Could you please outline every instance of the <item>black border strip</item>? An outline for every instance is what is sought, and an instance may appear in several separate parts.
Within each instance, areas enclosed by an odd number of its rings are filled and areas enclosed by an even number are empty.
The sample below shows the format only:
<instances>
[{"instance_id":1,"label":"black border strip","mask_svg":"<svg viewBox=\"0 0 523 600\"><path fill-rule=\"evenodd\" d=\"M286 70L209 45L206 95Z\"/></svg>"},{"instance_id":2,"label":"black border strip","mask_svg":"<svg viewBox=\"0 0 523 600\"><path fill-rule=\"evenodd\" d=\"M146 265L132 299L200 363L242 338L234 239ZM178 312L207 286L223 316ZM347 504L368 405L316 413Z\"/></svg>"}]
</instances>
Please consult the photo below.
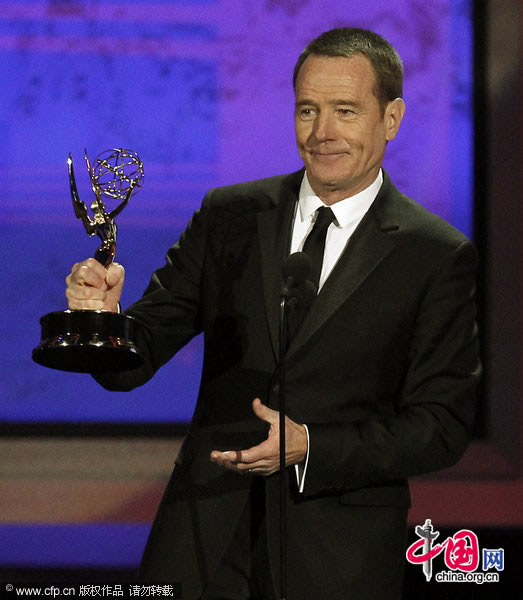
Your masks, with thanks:
<instances>
[{"instance_id":1,"label":"black border strip","mask_svg":"<svg viewBox=\"0 0 523 600\"><path fill-rule=\"evenodd\" d=\"M175 438L184 437L188 430L188 424L182 423L77 423L55 422L53 423L0 423L0 437L6 438L25 437L35 438L40 437L69 438L103 438L126 437L131 438L135 437L142 438Z\"/></svg>"},{"instance_id":2,"label":"black border strip","mask_svg":"<svg viewBox=\"0 0 523 600\"><path fill-rule=\"evenodd\" d=\"M488 368L487 354L488 294L487 260L489 248L488 221L488 201L489 197L488 180L488 169L490 153L488 134L489 130L488 89L488 61L490 48L488 42L488 2L475 2L471 0L471 13L473 21L473 177L473 207L474 215L472 236L479 253L480 263L477 279L477 297L479 336L483 369L483 374L478 391L477 413L474 434L476 439L484 439L488 437Z\"/></svg>"}]
</instances>

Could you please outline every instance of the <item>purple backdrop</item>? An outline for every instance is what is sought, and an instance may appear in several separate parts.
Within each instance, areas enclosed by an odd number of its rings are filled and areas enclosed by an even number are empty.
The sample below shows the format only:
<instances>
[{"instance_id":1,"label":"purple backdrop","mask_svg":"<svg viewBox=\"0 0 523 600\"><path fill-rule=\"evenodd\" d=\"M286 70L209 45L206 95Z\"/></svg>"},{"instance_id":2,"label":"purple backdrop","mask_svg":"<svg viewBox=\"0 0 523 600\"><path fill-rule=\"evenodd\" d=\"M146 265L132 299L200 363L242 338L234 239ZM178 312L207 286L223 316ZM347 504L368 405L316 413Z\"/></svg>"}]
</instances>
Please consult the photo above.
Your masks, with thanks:
<instances>
[{"instance_id":1,"label":"purple backdrop","mask_svg":"<svg viewBox=\"0 0 523 600\"><path fill-rule=\"evenodd\" d=\"M118 258L128 269L123 304L130 303L144 288L153 269L163 263L163 258L209 187L292 171L301 166L294 144L291 72L298 54L310 39L330 27L351 25L374 29L394 43L404 60L406 73L405 98L408 110L398 138L389 146L386 166L397 187L470 234L472 207L471 25L469 0L407 0L348 3L335 0L263 0L252 2L229 0L111 0L71 0L67 2L36 0L24 2L4 1L0 15L0 129L1 133L0 164L2 175L0 243L4 266L0 303L2 348L0 391L1 422L186 422L191 416L198 385L202 342L195 340L141 389L127 394L105 392L86 376L48 370L31 362L31 350L39 342L39 316L65 307L64 279L72 263L91 255L98 243L86 236L70 205L66 165L67 154L73 152L81 198L90 202L90 191L82 157L86 147L92 157L110 147L128 147L138 152L146 168L145 186L118 220L120 231Z\"/></svg>"}]
</instances>

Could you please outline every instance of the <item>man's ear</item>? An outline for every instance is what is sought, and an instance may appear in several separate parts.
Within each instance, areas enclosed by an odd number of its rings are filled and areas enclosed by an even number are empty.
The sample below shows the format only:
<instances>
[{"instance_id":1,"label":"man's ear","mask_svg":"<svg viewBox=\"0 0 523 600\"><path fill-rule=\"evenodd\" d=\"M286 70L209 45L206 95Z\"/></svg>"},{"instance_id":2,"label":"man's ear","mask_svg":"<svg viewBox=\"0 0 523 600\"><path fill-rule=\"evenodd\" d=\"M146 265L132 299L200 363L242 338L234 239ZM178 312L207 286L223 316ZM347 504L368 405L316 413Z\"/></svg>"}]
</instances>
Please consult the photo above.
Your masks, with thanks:
<instances>
[{"instance_id":1,"label":"man's ear","mask_svg":"<svg viewBox=\"0 0 523 600\"><path fill-rule=\"evenodd\" d=\"M386 141L392 141L396 136L398 131L406 109L405 104L402 98L397 98L387 104L384 117L386 128Z\"/></svg>"}]
</instances>

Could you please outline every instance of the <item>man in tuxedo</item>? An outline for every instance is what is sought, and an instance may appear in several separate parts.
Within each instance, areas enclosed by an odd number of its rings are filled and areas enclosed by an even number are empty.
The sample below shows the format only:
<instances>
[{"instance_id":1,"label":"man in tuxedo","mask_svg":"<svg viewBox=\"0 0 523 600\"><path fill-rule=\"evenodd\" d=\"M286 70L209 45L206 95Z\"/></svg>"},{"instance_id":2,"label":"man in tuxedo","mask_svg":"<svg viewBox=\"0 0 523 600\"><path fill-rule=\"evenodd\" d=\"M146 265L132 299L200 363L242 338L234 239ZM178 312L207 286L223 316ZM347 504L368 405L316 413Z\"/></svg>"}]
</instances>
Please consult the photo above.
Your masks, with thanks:
<instances>
[{"instance_id":1,"label":"man in tuxedo","mask_svg":"<svg viewBox=\"0 0 523 600\"><path fill-rule=\"evenodd\" d=\"M168 252L165 266L155 272L142 298L125 311L140 323L139 345L147 357L144 366L132 371L93 374L107 389L124 390L143 384L191 338L203 331L205 342L201 386L193 419L151 531L139 573L147 581L181 581L185 599L276 599L280 581L278 522L280 476L287 479L287 599L390 599L400 597L409 499L407 477L454 465L466 448L473 424L474 395L479 369L473 293L477 257L472 243L455 229L399 192L381 167L387 143L395 138L404 114L401 61L389 42L368 30L336 28L314 39L300 56L294 72L296 139L306 169L292 174L211 190L178 241ZM292 329L286 356L287 448L285 473L279 471L278 402L278 314L282 285L282 263L291 252L311 253L318 293ZM71 308L117 310L123 282L123 267L113 264L107 269L91 259L73 266L66 293Z\"/></svg>"}]
</instances>

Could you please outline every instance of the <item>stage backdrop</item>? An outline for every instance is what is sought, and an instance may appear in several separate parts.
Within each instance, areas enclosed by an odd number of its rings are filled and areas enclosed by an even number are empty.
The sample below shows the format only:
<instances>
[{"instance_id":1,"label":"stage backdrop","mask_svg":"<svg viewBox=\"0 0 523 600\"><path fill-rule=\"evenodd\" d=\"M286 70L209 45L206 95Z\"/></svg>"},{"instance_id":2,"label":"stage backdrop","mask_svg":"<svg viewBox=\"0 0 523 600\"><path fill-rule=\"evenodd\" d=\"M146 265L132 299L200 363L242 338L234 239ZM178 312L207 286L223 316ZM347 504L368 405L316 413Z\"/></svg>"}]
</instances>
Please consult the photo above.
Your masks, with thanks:
<instances>
[{"instance_id":1,"label":"stage backdrop","mask_svg":"<svg viewBox=\"0 0 523 600\"><path fill-rule=\"evenodd\" d=\"M47 370L31 361L31 350L39 341L39 316L66 307L63 281L73 263L92 255L99 242L86 236L81 223L74 217L69 194L66 161L69 152L73 153L81 199L89 204L92 196L83 159L84 147L92 157L111 147L132 148L145 164L145 185L118 220L120 233L117 259L128 269L123 305L140 296L153 269L161 265L166 249L174 243L208 188L296 170L301 166L294 143L292 71L295 60L309 39L334 26L356 26L374 29L394 43L404 60L406 116L397 139L389 145L386 167L399 188L470 235L471 231L472 119L471 112L472 64L470 2L464 0L339 2L335 0L154 0L2 1L0 16L0 158L1 186L0 251L2 256L0 418L3 423L66 422L187 422L191 416L198 387L201 343L197 338L141 389L126 394L105 392L87 376Z\"/></svg>"}]
</instances>

